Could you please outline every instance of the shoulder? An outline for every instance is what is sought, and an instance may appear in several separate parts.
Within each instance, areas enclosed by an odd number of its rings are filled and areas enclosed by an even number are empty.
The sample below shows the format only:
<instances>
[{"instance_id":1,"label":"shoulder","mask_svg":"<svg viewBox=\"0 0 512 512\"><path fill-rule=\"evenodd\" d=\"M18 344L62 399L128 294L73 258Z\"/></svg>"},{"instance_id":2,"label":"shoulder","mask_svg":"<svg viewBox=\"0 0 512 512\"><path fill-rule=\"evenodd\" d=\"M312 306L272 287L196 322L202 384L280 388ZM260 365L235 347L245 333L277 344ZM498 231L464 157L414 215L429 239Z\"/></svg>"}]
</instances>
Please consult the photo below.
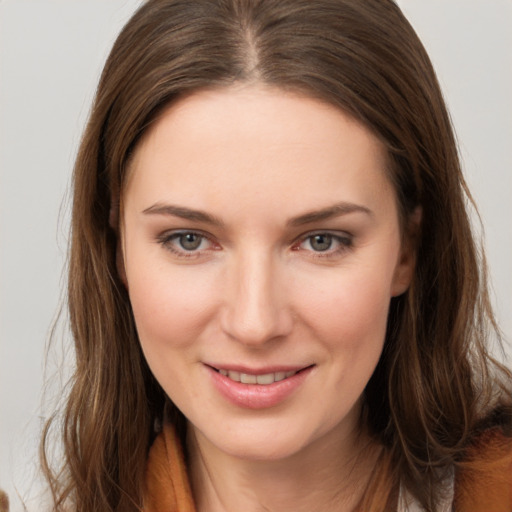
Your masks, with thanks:
<instances>
[{"instance_id":1,"label":"shoulder","mask_svg":"<svg viewBox=\"0 0 512 512\"><path fill-rule=\"evenodd\" d=\"M172 425L166 424L161 432L156 438L152 445L147 458L144 492L144 512L157 512L164 510L171 512L193 512L195 508L187 473L183 450L176 433Z\"/></svg>"},{"instance_id":2,"label":"shoulder","mask_svg":"<svg viewBox=\"0 0 512 512\"><path fill-rule=\"evenodd\" d=\"M498 428L492 428L477 436L465 452L465 457L457 466L455 477L455 509L462 512L510 512L512 508L512 437L506 435Z\"/></svg>"}]
</instances>

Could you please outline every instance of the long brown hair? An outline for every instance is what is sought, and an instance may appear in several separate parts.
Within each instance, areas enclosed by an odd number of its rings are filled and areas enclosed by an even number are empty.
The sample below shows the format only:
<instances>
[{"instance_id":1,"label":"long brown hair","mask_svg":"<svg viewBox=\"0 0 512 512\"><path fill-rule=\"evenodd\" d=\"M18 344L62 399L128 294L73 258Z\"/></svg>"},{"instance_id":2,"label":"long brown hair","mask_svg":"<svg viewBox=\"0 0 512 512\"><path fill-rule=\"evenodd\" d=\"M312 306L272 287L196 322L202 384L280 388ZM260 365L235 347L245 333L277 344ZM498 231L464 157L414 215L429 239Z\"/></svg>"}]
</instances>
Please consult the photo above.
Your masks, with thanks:
<instances>
[{"instance_id":1,"label":"long brown hair","mask_svg":"<svg viewBox=\"0 0 512 512\"><path fill-rule=\"evenodd\" d=\"M408 292L392 300L386 343L380 362L365 391L364 418L373 436L384 446L392 462L391 482L401 482L428 511L435 511L447 470L457 465L477 432L494 424L511 429L510 372L491 359L487 347L489 334L497 333L486 289L485 262L479 258L467 213L470 198L460 168L456 142L434 70L418 37L392 0L149 0L142 5L120 34L107 60L75 165L68 297L70 321L75 343L76 367L61 425L65 457L61 466L53 469L46 455L52 422L47 424L42 443L43 466L51 487L57 511L69 502L78 511L139 510L142 502L143 472L155 420L160 419L166 396L148 369L139 345L128 296L116 270L117 218L128 163L138 141L160 112L176 98L194 90L252 81L298 91L335 105L366 125L385 145L390 155L389 177L395 186L403 228L412 212L421 205L422 215L415 276Z\"/></svg>"}]
</instances>

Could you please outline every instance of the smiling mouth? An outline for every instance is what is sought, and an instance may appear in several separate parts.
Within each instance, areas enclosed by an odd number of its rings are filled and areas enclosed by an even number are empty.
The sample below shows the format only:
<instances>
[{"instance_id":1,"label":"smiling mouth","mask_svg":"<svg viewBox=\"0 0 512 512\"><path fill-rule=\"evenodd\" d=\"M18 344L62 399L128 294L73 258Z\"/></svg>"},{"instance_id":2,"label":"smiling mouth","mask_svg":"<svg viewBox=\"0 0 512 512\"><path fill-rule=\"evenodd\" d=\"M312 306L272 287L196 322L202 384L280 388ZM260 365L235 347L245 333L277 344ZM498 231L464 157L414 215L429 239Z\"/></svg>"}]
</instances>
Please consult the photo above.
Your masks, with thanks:
<instances>
[{"instance_id":1,"label":"smiling mouth","mask_svg":"<svg viewBox=\"0 0 512 512\"><path fill-rule=\"evenodd\" d=\"M245 384L250 384L269 385L289 378L309 368L309 367L293 371L281 371L262 374L250 374L237 371L213 368L217 372L233 381Z\"/></svg>"}]
</instances>

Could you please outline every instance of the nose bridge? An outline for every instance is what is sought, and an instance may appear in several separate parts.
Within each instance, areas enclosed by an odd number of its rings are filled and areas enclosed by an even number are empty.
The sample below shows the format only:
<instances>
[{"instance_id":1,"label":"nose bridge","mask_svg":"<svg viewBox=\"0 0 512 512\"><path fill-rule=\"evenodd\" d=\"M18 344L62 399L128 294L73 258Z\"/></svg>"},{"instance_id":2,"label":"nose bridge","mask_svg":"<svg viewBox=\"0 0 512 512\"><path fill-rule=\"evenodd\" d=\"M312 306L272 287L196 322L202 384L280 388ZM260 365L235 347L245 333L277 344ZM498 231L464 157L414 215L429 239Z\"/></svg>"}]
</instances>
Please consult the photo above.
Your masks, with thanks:
<instances>
[{"instance_id":1,"label":"nose bridge","mask_svg":"<svg viewBox=\"0 0 512 512\"><path fill-rule=\"evenodd\" d=\"M284 298L283 289L279 290L280 278L278 264L269 252L259 251L253 248L236 257L228 276L229 286L228 296L224 320L224 330L231 337L245 344L252 345L259 345L277 337L286 335L290 329L291 323Z\"/></svg>"}]
</instances>

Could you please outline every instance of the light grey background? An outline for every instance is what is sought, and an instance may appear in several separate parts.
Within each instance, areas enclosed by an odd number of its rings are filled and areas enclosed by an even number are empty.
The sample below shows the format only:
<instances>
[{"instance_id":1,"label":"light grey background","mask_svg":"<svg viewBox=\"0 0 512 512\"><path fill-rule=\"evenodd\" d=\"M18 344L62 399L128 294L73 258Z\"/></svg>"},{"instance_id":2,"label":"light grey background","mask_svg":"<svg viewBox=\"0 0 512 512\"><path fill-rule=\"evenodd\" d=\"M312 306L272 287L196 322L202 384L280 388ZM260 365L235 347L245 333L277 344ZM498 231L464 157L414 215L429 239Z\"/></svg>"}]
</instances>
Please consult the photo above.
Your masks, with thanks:
<instances>
[{"instance_id":1,"label":"light grey background","mask_svg":"<svg viewBox=\"0 0 512 512\"><path fill-rule=\"evenodd\" d=\"M0 0L0 485L10 493L14 511L22 510L20 502L14 499L16 487L22 495L35 494L39 488L35 476L40 418L49 412L40 408L43 379L44 346L59 303L62 268L65 261L69 205L64 199L68 187L73 160L103 61L118 31L140 2L136 0ZM512 0L400 0L400 4L423 40L438 72L458 135L467 178L479 207L486 233L486 244L498 316L509 340L512 335ZM29 510L41 510L41 500L27 501ZM50 358L50 373L54 373L58 352ZM58 335L66 346L69 338L63 333ZM57 380L49 394L59 388Z\"/></svg>"}]
</instances>

